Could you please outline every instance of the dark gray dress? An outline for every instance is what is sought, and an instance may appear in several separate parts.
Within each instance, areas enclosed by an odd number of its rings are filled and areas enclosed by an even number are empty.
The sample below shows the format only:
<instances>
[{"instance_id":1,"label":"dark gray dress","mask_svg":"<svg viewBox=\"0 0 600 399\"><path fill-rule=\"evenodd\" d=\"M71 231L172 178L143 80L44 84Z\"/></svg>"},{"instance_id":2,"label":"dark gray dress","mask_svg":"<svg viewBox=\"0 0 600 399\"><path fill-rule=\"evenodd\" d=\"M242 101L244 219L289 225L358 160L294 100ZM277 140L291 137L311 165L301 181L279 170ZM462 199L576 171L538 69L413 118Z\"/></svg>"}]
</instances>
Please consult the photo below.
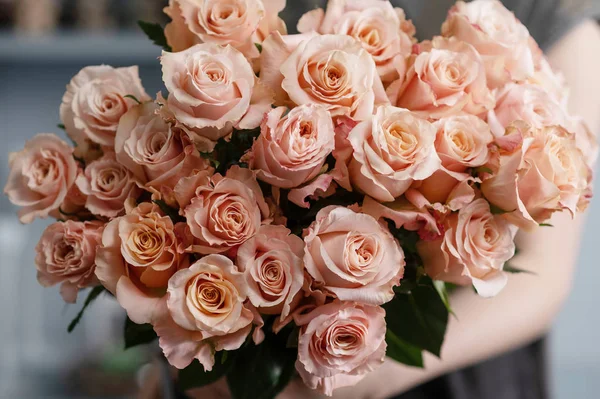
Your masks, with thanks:
<instances>
[{"instance_id":1,"label":"dark gray dress","mask_svg":"<svg viewBox=\"0 0 600 399\"><path fill-rule=\"evenodd\" d=\"M535 343L468 368L450 373L427 383L399 396L394 399L545 399L549 398L546 376L545 341L541 340ZM600 17L600 0L503 0L504 4L525 24L543 49L547 49L558 39L583 18L588 17ZM392 4L403 8L416 27L419 39L427 39L438 33L448 10L456 0L391 0ZM301 14L316 7L325 7L326 0L288 0L284 14L290 33L295 33L295 23Z\"/></svg>"}]
</instances>

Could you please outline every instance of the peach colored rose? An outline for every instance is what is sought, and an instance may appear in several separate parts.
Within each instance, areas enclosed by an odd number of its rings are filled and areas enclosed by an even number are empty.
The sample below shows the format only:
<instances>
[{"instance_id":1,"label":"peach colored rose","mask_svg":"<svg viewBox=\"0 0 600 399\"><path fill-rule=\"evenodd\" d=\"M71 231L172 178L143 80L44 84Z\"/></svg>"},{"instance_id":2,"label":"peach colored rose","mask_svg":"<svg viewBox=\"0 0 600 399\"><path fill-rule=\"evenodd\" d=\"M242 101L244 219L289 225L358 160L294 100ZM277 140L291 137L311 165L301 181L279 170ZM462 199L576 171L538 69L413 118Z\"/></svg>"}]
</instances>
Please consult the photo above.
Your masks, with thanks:
<instances>
[{"instance_id":1,"label":"peach colored rose","mask_svg":"<svg viewBox=\"0 0 600 399\"><path fill-rule=\"evenodd\" d=\"M402 249L386 227L369 215L355 212L347 208L335 206L328 206L319 211L314 222L305 230L304 237L305 246L304 259L305 268L314 281L314 287L341 300L355 301L363 303L380 305L394 298L393 286L398 286L403 275L405 262Z\"/></svg>"},{"instance_id":2,"label":"peach colored rose","mask_svg":"<svg viewBox=\"0 0 600 399\"><path fill-rule=\"evenodd\" d=\"M372 0L366 1L352 0L328 1L326 12L319 8L309 11L302 16L298 23L298 31L303 32L315 31L321 34L332 34L347 35L353 37L359 41L365 50L369 52L375 61L379 75L384 82L390 81L398 78L393 62L394 57L407 58L411 53L414 40L415 29L411 21L407 20L404 11L400 8L394 8L388 0Z\"/></svg>"},{"instance_id":3,"label":"peach colored rose","mask_svg":"<svg viewBox=\"0 0 600 399\"><path fill-rule=\"evenodd\" d=\"M287 28L284 20L277 15L282 11L283 11L286 5L286 0L261 0L265 9L265 13L252 37L253 43L262 43L272 32L277 32L283 35L287 35Z\"/></svg>"},{"instance_id":4,"label":"peach colored rose","mask_svg":"<svg viewBox=\"0 0 600 399\"><path fill-rule=\"evenodd\" d=\"M307 386L327 395L332 396L334 390L341 387L354 385L369 373L384 363L387 346L385 340L386 327L385 312L381 307L365 305L356 303L336 301L319 307L307 314L296 317L296 323L301 327L298 345L298 358L296 362L296 369Z\"/></svg>"},{"instance_id":5,"label":"peach colored rose","mask_svg":"<svg viewBox=\"0 0 600 399\"><path fill-rule=\"evenodd\" d=\"M457 212L450 215L444 221L445 233L439 239L418 241L417 248L427 273L431 278L461 285L473 285L480 296L491 297L499 293L506 284L507 276L503 271L504 263L513 257L515 252L514 237L517 229L509 224L502 216L491 214L489 205L485 199L479 198Z\"/></svg>"},{"instance_id":6,"label":"peach colored rose","mask_svg":"<svg viewBox=\"0 0 600 399\"><path fill-rule=\"evenodd\" d=\"M474 46L484 60L488 86L492 88L500 87L511 81L524 81L534 74L534 58L530 45L530 36L526 27L517 19L513 13L505 8L500 1L494 0L492 1L475 1L467 3L460 1L450 10L447 18L442 27L442 34L447 37L455 37Z\"/></svg>"},{"instance_id":7,"label":"peach colored rose","mask_svg":"<svg viewBox=\"0 0 600 399\"><path fill-rule=\"evenodd\" d=\"M107 217L115 217L124 213L125 209L125 201L130 198L137 198L142 192L133 174L125 166L118 162L114 153L109 152L102 157L86 166L84 173L77 177L76 183L80 191L87 197L85 207L95 215Z\"/></svg>"},{"instance_id":8,"label":"peach colored rose","mask_svg":"<svg viewBox=\"0 0 600 399\"><path fill-rule=\"evenodd\" d=\"M86 146L88 141L106 146L114 146L114 139L121 116L127 112L130 107L136 104L135 100L125 96L130 95L143 102L151 99L145 92L138 74L138 66L115 68L105 65L85 67L71 80L63 97L60 109L60 116L68 135L80 146Z\"/></svg>"},{"instance_id":9,"label":"peach colored rose","mask_svg":"<svg viewBox=\"0 0 600 399\"><path fill-rule=\"evenodd\" d=\"M566 209L573 215L577 210L578 203L588 187L589 169L585 163L583 155L577 147L574 135L557 126L538 128L519 122L507 128L507 136L515 136L519 141L516 147L501 151L498 172L481 184L481 190L488 201L506 212L504 216L510 221L520 227L529 229L547 220L554 212Z\"/></svg>"},{"instance_id":10,"label":"peach colored rose","mask_svg":"<svg viewBox=\"0 0 600 399\"><path fill-rule=\"evenodd\" d=\"M318 35L315 31L304 34L283 35L278 32L273 32L262 42L262 50L260 60L260 80L268 89L274 93L274 101L275 105L288 105L289 101L289 97L281 85L283 81L283 77L280 68L285 61L302 42Z\"/></svg>"},{"instance_id":11,"label":"peach colored rose","mask_svg":"<svg viewBox=\"0 0 600 399\"><path fill-rule=\"evenodd\" d=\"M168 216L163 215L157 206L151 203L144 202L124 216L112 220L105 226L101 244L98 248L96 256L96 275L105 288L114 294L120 305L127 311L128 315L134 322L142 324L151 322L160 308L159 302L164 295L170 278L179 270L189 266L189 255L178 253L178 239L175 233L176 227Z\"/></svg>"},{"instance_id":12,"label":"peach colored rose","mask_svg":"<svg viewBox=\"0 0 600 399\"><path fill-rule=\"evenodd\" d=\"M225 46L230 45L240 51L248 58L255 58L259 56L258 50L255 46L252 38L265 14L265 8L261 0L177 0L181 14L189 31L196 35L201 42Z\"/></svg>"},{"instance_id":13,"label":"peach colored rose","mask_svg":"<svg viewBox=\"0 0 600 399\"><path fill-rule=\"evenodd\" d=\"M188 268L179 271L172 276L168 283L168 296L165 305L154 322L154 328L159 336L159 343L168 362L176 368L182 369L189 365L194 359L198 359L206 371L211 370L214 364L214 352L222 350L236 350L243 344L252 327L253 315L251 310L243 305L247 297L246 286L243 276L229 259L221 255L208 255L198 260Z\"/></svg>"},{"instance_id":14,"label":"peach colored rose","mask_svg":"<svg viewBox=\"0 0 600 399\"><path fill-rule=\"evenodd\" d=\"M304 269L302 260L304 249L304 243L298 236L290 234L290 230L283 226L265 225L260 227L256 235L241 245L237 253L236 264L245 277L249 301L255 306L260 313L280 315L281 320L285 319L301 297L301 291L304 281Z\"/></svg>"},{"instance_id":15,"label":"peach colored rose","mask_svg":"<svg viewBox=\"0 0 600 399\"><path fill-rule=\"evenodd\" d=\"M331 117L325 108L314 104L295 107L286 114L287 108L283 107L275 108L266 115L261 126L261 134L255 142L248 156L250 168L256 171L258 179L279 188L293 188L309 181L320 173L326 158L334 148L334 129Z\"/></svg>"},{"instance_id":16,"label":"peach colored rose","mask_svg":"<svg viewBox=\"0 0 600 399\"><path fill-rule=\"evenodd\" d=\"M83 194L76 184L73 184L69 190L64 200L60 206L56 216L66 220L83 220L88 219L92 214L85 207L87 196ZM78 172L78 176L84 173L81 168Z\"/></svg>"},{"instance_id":17,"label":"peach colored rose","mask_svg":"<svg viewBox=\"0 0 600 399\"><path fill-rule=\"evenodd\" d=\"M387 88L387 94L392 104L419 113L424 117L436 119L463 111L472 114L479 114L493 108L494 104L494 98L487 86L483 61L475 49L470 44L451 38L435 37L432 42L428 42L420 44L420 53L412 56L408 63L408 69L405 77L394 82Z\"/></svg>"},{"instance_id":18,"label":"peach colored rose","mask_svg":"<svg viewBox=\"0 0 600 399\"><path fill-rule=\"evenodd\" d=\"M181 0L169 0L169 5L162 10L172 20L164 27L164 33L168 44L171 48L173 52L177 52L182 51L202 42L200 38L189 29L182 14L181 8L179 2Z\"/></svg>"},{"instance_id":19,"label":"peach colored rose","mask_svg":"<svg viewBox=\"0 0 600 399\"><path fill-rule=\"evenodd\" d=\"M539 128L552 125L561 125L565 126L568 118L562 106L558 103L542 88L536 85L522 84L507 84L504 88L496 93L497 102L496 107L488 112L487 119L489 126L496 137L504 136L505 128L514 122L520 120Z\"/></svg>"},{"instance_id":20,"label":"peach colored rose","mask_svg":"<svg viewBox=\"0 0 600 399\"><path fill-rule=\"evenodd\" d=\"M138 181L144 183L145 187L159 191L163 185L173 189L180 178L189 175L194 170L202 170L211 168L208 161L202 158L189 139L186 133L167 123L156 113L159 105L149 102L131 108L121 119L115 140L115 147L116 157L119 162L133 172Z\"/></svg>"},{"instance_id":21,"label":"peach colored rose","mask_svg":"<svg viewBox=\"0 0 600 399\"><path fill-rule=\"evenodd\" d=\"M169 92L169 96L166 102L169 111L177 121L210 140L215 141L231 133L232 127L247 129L258 127L263 116L270 108L272 94L258 82L251 66L241 53L230 46L225 47L207 43L196 45L184 51L176 53L163 52L161 59L164 83Z\"/></svg>"},{"instance_id":22,"label":"peach colored rose","mask_svg":"<svg viewBox=\"0 0 600 399\"><path fill-rule=\"evenodd\" d=\"M10 170L4 192L12 203L23 208L18 211L19 219L22 223L30 223L37 217L44 218L57 211L75 181L78 171L78 166L73 157L73 149L55 135L51 134L39 134L27 142L23 150L19 152L11 153L9 157L9 166Z\"/></svg>"},{"instance_id":23,"label":"peach colored rose","mask_svg":"<svg viewBox=\"0 0 600 399\"><path fill-rule=\"evenodd\" d=\"M269 214L269 207L265 201L261 190L252 172L248 169L243 169L237 166L232 166L224 177L218 174L211 177L206 173L182 179L175 189L175 194L186 218L189 232L193 237L193 243L188 250L204 254L219 253L235 249L256 234L262 222Z\"/></svg>"},{"instance_id":24,"label":"peach colored rose","mask_svg":"<svg viewBox=\"0 0 600 399\"><path fill-rule=\"evenodd\" d=\"M437 134L435 144L436 150L445 168L455 172L463 172L468 168L473 168L481 166L488 162L489 156L488 145L492 143L494 138L488 125L478 117L471 115L457 115L444 118L435 123L437 130Z\"/></svg>"},{"instance_id":25,"label":"peach colored rose","mask_svg":"<svg viewBox=\"0 0 600 399\"><path fill-rule=\"evenodd\" d=\"M76 303L78 290L100 284L95 275L95 262L96 248L101 241L104 224L98 221L82 222L68 220L64 222L56 222L48 226L44 231L36 247L36 256L35 260L37 271L38 282L45 287L61 284L60 292L65 302Z\"/></svg>"},{"instance_id":26,"label":"peach colored rose","mask_svg":"<svg viewBox=\"0 0 600 399\"><path fill-rule=\"evenodd\" d=\"M287 93L294 104L321 104L327 107L333 117L344 115L349 116L357 120L364 120L372 114L374 105L387 102L381 81L377 73L375 64L371 57L354 38L343 35L323 35L301 42L280 67L280 71L283 76L282 87Z\"/></svg>"},{"instance_id":27,"label":"peach colored rose","mask_svg":"<svg viewBox=\"0 0 600 399\"><path fill-rule=\"evenodd\" d=\"M539 86L549 94L555 102L556 102L566 109L569 97L569 90L566 84L565 79L563 74L557 71L553 70L548 61L544 56L539 61L532 76L527 81L527 83Z\"/></svg>"},{"instance_id":28,"label":"peach colored rose","mask_svg":"<svg viewBox=\"0 0 600 399\"><path fill-rule=\"evenodd\" d=\"M356 188L370 196L381 201L391 201L403 194L415 180L422 180L432 175L440 166L440 160L435 151L434 144L436 133L435 127L426 120L407 110L389 106L382 106L376 109L375 115L369 120L364 121L355 126L348 136L353 152L348 168L351 182Z\"/></svg>"}]
</instances>

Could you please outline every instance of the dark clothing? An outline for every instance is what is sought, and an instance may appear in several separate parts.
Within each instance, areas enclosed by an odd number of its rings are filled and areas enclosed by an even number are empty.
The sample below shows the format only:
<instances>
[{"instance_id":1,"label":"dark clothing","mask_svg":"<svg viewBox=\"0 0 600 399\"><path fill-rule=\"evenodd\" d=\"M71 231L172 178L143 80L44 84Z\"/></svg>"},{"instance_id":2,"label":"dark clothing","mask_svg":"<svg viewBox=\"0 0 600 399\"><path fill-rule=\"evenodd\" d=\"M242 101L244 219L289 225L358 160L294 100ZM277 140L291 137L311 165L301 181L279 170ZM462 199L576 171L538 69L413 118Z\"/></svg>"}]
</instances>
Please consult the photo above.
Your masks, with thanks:
<instances>
[{"instance_id":1,"label":"dark clothing","mask_svg":"<svg viewBox=\"0 0 600 399\"><path fill-rule=\"evenodd\" d=\"M447 374L399 396L395 399L548 399L544 340L465 369ZM503 0L504 4L527 26L530 32L543 49L547 49L578 22L585 17L600 17L600 0ZM456 0L391 0L392 4L405 10L407 17L412 20L417 29L417 36L420 40L431 38L439 32L448 10ZM291 33L296 33L295 25L299 17L305 12L317 7L325 8L326 0L288 0L283 16Z\"/></svg>"}]
</instances>

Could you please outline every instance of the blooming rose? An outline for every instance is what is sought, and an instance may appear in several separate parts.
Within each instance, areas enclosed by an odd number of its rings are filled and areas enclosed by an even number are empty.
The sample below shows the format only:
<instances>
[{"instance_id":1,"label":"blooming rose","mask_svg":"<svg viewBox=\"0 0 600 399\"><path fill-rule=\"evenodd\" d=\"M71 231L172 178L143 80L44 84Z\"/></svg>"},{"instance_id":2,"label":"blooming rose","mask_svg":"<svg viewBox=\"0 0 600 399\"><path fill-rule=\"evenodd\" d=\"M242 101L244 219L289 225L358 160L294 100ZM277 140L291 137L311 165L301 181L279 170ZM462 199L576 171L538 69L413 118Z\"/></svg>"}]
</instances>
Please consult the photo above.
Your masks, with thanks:
<instances>
[{"instance_id":1,"label":"blooming rose","mask_svg":"<svg viewBox=\"0 0 600 399\"><path fill-rule=\"evenodd\" d=\"M168 44L173 52L177 52L182 51L202 42L200 38L189 29L182 14L180 4L180 0L169 0L169 4L162 11L172 20L164 27L164 34Z\"/></svg>"},{"instance_id":2,"label":"blooming rose","mask_svg":"<svg viewBox=\"0 0 600 399\"><path fill-rule=\"evenodd\" d=\"M510 81L523 81L534 74L534 59L530 45L530 36L526 27L518 21L514 14L505 8L500 1L493 1L476 1L467 3L460 1L450 10L447 18L442 27L442 34L447 37L453 37L472 44L484 60L488 84L492 88L497 88Z\"/></svg>"},{"instance_id":3,"label":"blooming rose","mask_svg":"<svg viewBox=\"0 0 600 399\"><path fill-rule=\"evenodd\" d=\"M190 128L201 130L197 133L214 141L229 134L233 126L243 129L254 128L259 125L264 113L270 109L271 98L269 93L258 82L251 66L241 53L230 46L225 47L209 43L196 45L184 51L176 53L163 52L161 59L164 83L170 94L167 100L168 109L176 120Z\"/></svg>"},{"instance_id":4,"label":"blooming rose","mask_svg":"<svg viewBox=\"0 0 600 399\"><path fill-rule=\"evenodd\" d=\"M202 158L189 139L186 133L167 123L156 113L158 106L154 103L149 102L133 107L121 118L115 140L115 150L117 160L131 171L140 182L144 183L146 187L156 190L160 190L162 185L173 188L180 178L188 175L195 169L201 170L209 168L208 161Z\"/></svg>"},{"instance_id":5,"label":"blooming rose","mask_svg":"<svg viewBox=\"0 0 600 399\"><path fill-rule=\"evenodd\" d=\"M488 202L481 198L474 201L457 212L450 215L444 221L445 232L441 238L432 241L424 240L417 242L417 248L427 273L431 278L461 285L473 285L480 296L489 297L494 296L501 291L508 279L503 271L504 263L513 257L515 252L514 237L517 229L501 216L491 214Z\"/></svg>"},{"instance_id":6,"label":"blooming rose","mask_svg":"<svg viewBox=\"0 0 600 399\"><path fill-rule=\"evenodd\" d=\"M302 16L298 23L298 31L303 32L315 31L321 34L335 34L352 36L359 41L365 50L369 52L375 61L379 75L383 81L390 81L397 77L393 61L395 57L405 58L411 54L414 39L415 29L411 21L407 21L404 11L400 8L394 8L388 0L343 0L341 1L329 1L326 13L320 8L309 11Z\"/></svg>"},{"instance_id":7,"label":"blooming rose","mask_svg":"<svg viewBox=\"0 0 600 399\"><path fill-rule=\"evenodd\" d=\"M64 222L56 222L48 226L44 231L36 248L36 256L35 260L37 271L37 278L40 284L46 287L61 283L60 291L65 302L74 303L77 297L78 290L99 284L95 274L95 263L96 247L101 241L104 224L98 221L86 222L79 222L68 220Z\"/></svg>"},{"instance_id":8,"label":"blooming rose","mask_svg":"<svg viewBox=\"0 0 600 399\"><path fill-rule=\"evenodd\" d=\"M91 141L101 145L112 146L120 118L137 102L133 99L125 96L131 95L143 102L151 99L145 92L138 74L138 67L115 68L105 65L85 67L71 80L63 97L60 109L60 116L68 135L80 146L87 146L86 142Z\"/></svg>"},{"instance_id":9,"label":"blooming rose","mask_svg":"<svg viewBox=\"0 0 600 399\"><path fill-rule=\"evenodd\" d=\"M582 152L577 148L574 135L557 126L546 127L537 129L520 121L507 129L507 137L516 137L517 145L506 149L501 148L498 172L482 183L481 190L489 202L507 212L504 216L519 227L530 228L545 221L556 211L567 209L573 214L576 212L578 203L588 187L589 170L585 163Z\"/></svg>"},{"instance_id":10,"label":"blooming rose","mask_svg":"<svg viewBox=\"0 0 600 399\"><path fill-rule=\"evenodd\" d=\"M305 230L304 239L305 244L304 259L305 268L313 279L316 287L324 292L343 300L379 305L387 302L394 297L393 287L399 284L404 271L404 254L398 243L387 229L371 216L353 211L347 208L335 206L328 206L319 211L314 222Z\"/></svg>"},{"instance_id":11,"label":"blooming rose","mask_svg":"<svg viewBox=\"0 0 600 399\"><path fill-rule=\"evenodd\" d=\"M494 107L494 99L487 86L483 62L476 50L471 45L452 38L448 39L436 36L431 42L421 44L421 52L410 59L406 77L402 77L390 85L387 90L387 94L392 104L399 107L406 108L419 113L424 117L436 119L463 111L474 114L479 114Z\"/></svg>"},{"instance_id":12,"label":"blooming rose","mask_svg":"<svg viewBox=\"0 0 600 399\"><path fill-rule=\"evenodd\" d=\"M12 203L22 207L19 211L19 220L23 223L31 223L35 217L46 217L58 209L75 181L78 171L78 166L73 157L73 149L55 135L51 134L39 134L25 144L25 148L19 152L11 153L9 157L9 165L10 171L4 191Z\"/></svg>"},{"instance_id":13,"label":"blooming rose","mask_svg":"<svg viewBox=\"0 0 600 399\"><path fill-rule=\"evenodd\" d=\"M544 57L541 58L536 67L533 75L526 81L528 83L539 86L547 92L552 98L556 102L566 109L569 97L569 90L566 84L564 76L562 73L553 70L547 59Z\"/></svg>"},{"instance_id":14,"label":"blooming rose","mask_svg":"<svg viewBox=\"0 0 600 399\"><path fill-rule=\"evenodd\" d=\"M336 301L319 307L309 313L296 318L296 322L300 327L300 334L298 344L298 358L296 362L296 368L306 385L310 388L331 396L334 390L341 387L354 385L368 373L379 367L384 361L387 346L385 340L386 327L385 316L385 310L378 306L372 306L349 302Z\"/></svg>"},{"instance_id":15,"label":"blooming rose","mask_svg":"<svg viewBox=\"0 0 600 399\"><path fill-rule=\"evenodd\" d=\"M257 171L257 178L276 187L287 188L293 188L311 180L318 175L322 168L326 158L334 148L334 129L331 117L325 108L314 104L309 104L296 107L284 115L288 108L282 107L275 108L266 115L261 126L261 134L254 143L251 151L248 155L250 168Z\"/></svg>"},{"instance_id":16,"label":"blooming rose","mask_svg":"<svg viewBox=\"0 0 600 399\"><path fill-rule=\"evenodd\" d=\"M141 324L151 322L159 309L159 302L166 292L167 284L173 274L189 265L189 258L187 254L181 254L177 251L178 243L173 222L169 217L162 214L157 206L151 203L144 202L124 216L114 219L107 224L102 235L102 242L97 251L96 258L96 275L105 288L115 295L117 300L134 322Z\"/></svg>"},{"instance_id":17,"label":"blooming rose","mask_svg":"<svg viewBox=\"0 0 600 399\"><path fill-rule=\"evenodd\" d=\"M304 243L298 236L290 234L290 230L283 226L265 225L260 228L255 236L241 245L237 253L236 265L244 275L250 302L262 313L279 315L282 320L286 318L301 296L300 292L304 282L304 269L302 260L304 249Z\"/></svg>"},{"instance_id":18,"label":"blooming rose","mask_svg":"<svg viewBox=\"0 0 600 399\"><path fill-rule=\"evenodd\" d=\"M392 201L404 193L414 180L422 180L432 175L440 166L440 160L435 151L434 144L436 133L435 127L426 120L407 110L388 106L380 106L371 118L356 125L347 137L354 151L348 167L352 184L359 189L372 197L382 201Z\"/></svg>"},{"instance_id":19,"label":"blooming rose","mask_svg":"<svg viewBox=\"0 0 600 399\"><path fill-rule=\"evenodd\" d=\"M222 350L234 350L239 348L244 342L252 327L253 315L251 310L244 306L247 295L243 276L229 259L221 255L208 255L198 260L188 268L180 270L171 277L168 283L168 295L165 310L160 312L154 323L154 328L159 336L159 343L169 363L177 368L182 369L189 365L194 359L198 359L206 371L210 371L214 364L214 352Z\"/></svg>"},{"instance_id":20,"label":"blooming rose","mask_svg":"<svg viewBox=\"0 0 600 399\"><path fill-rule=\"evenodd\" d=\"M218 174L211 177L206 173L200 173L189 178L183 178L175 188L175 194L186 218L189 231L194 241L189 250L204 254L221 253L237 247L256 234L262 222L269 214L269 207L265 201L261 190L251 170L235 166L230 168L225 177Z\"/></svg>"},{"instance_id":21,"label":"blooming rose","mask_svg":"<svg viewBox=\"0 0 600 399\"><path fill-rule=\"evenodd\" d=\"M109 152L99 159L87 165L84 172L77 177L76 184L83 194L87 196L85 207L90 210L93 214L106 217L114 217L124 213L125 207L125 201L130 198L136 198L141 194L141 190L138 186L133 174L125 166L118 162L114 153Z\"/></svg>"},{"instance_id":22,"label":"blooming rose","mask_svg":"<svg viewBox=\"0 0 600 399\"><path fill-rule=\"evenodd\" d=\"M564 108L558 103L542 88L538 86L525 84L508 84L496 93L497 100L496 107L488 112L487 119L489 125L496 137L504 136L505 128L514 122L520 120L532 125L537 128L553 125L565 125L568 118L565 113Z\"/></svg>"},{"instance_id":23,"label":"blooming rose","mask_svg":"<svg viewBox=\"0 0 600 399\"><path fill-rule=\"evenodd\" d=\"M372 58L353 37L342 35L323 35L301 42L280 67L280 71L284 77L282 85L292 102L298 105L305 104L321 104L327 107L333 116L347 115L357 120L364 120L371 115L374 104L387 102L381 81L377 73L375 64Z\"/></svg>"}]
</instances>

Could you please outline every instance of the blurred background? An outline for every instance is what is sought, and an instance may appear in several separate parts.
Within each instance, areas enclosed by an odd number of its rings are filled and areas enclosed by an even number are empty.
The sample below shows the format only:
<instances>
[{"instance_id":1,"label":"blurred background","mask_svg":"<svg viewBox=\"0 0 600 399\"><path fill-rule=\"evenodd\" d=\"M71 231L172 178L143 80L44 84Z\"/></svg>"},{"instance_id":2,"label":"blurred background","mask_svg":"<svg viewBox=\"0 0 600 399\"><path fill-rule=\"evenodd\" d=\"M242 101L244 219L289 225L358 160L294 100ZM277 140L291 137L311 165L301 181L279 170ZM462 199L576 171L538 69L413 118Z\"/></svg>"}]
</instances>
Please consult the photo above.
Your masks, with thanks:
<instances>
[{"instance_id":1,"label":"blurred background","mask_svg":"<svg viewBox=\"0 0 600 399\"><path fill-rule=\"evenodd\" d=\"M108 297L102 297L92 305L75 331L69 335L65 328L81 307L81 296L78 305L64 305L57 289L42 289L35 279L34 246L48 222L39 220L27 226L20 225L15 214L16 210L4 196L0 196L0 398L109 398L132 397L137 388L140 371L156 352L155 347L123 351L122 330L125 316L118 305ZM4 186L8 172L8 153L22 149L25 140L40 132L64 133L56 126L60 123L58 110L65 87L73 75L86 65L106 63L114 66L139 65L143 84L151 96L162 88L158 58L160 50L142 35L135 26L137 20L166 23L162 10L167 0L0 0L0 186ZM600 273L597 263L597 237L600 232L600 201L596 200L591 206L573 293L554 326L549 339L551 382L555 399L597 398L600 388L600 348L597 339L600 328L600 313L593 305L598 303L597 290Z\"/></svg>"}]
</instances>

